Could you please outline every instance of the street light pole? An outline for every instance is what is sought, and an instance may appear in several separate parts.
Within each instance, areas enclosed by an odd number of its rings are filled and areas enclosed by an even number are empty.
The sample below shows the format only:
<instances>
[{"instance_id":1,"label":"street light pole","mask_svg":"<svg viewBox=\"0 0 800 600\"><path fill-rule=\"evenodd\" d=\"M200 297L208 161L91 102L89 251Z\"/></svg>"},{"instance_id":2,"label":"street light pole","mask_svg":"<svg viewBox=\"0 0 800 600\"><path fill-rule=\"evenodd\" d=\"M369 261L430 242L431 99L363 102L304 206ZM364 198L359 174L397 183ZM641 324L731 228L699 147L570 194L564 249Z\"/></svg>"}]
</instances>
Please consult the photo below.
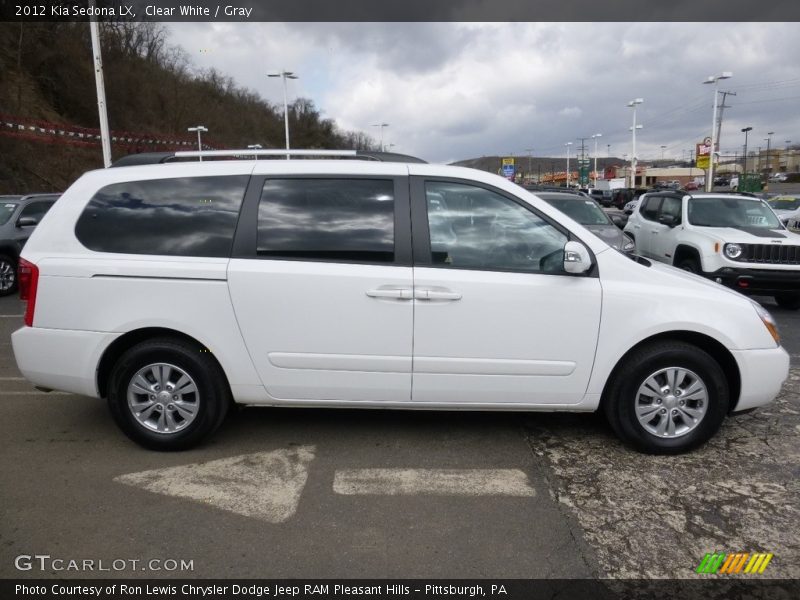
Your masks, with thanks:
<instances>
[{"instance_id":1,"label":"street light pole","mask_svg":"<svg viewBox=\"0 0 800 600\"><path fill-rule=\"evenodd\" d=\"M596 187L597 181L597 158L598 152L597 148L598 138L602 137L602 134L598 133L591 136L594 140L594 171L593 169L594 177L594 182L593 187L597 188Z\"/></svg>"},{"instance_id":2,"label":"street light pole","mask_svg":"<svg viewBox=\"0 0 800 600\"><path fill-rule=\"evenodd\" d=\"M750 126L742 129L741 128L741 132L745 133L744 152L743 179L746 179L747 167L747 152L748 138L748 134L753 128ZM740 180L740 185L745 182Z\"/></svg>"},{"instance_id":3,"label":"street light pole","mask_svg":"<svg viewBox=\"0 0 800 600\"><path fill-rule=\"evenodd\" d=\"M209 131L208 129L201 125L194 127L189 127L187 130L190 132L196 132L198 141L198 151L202 151L201 133ZM200 162L202 162L202 154L198 157Z\"/></svg>"},{"instance_id":4,"label":"street light pole","mask_svg":"<svg viewBox=\"0 0 800 600\"><path fill-rule=\"evenodd\" d=\"M380 151L382 152L384 151L383 136L383 131L384 127L388 127L390 125L387 123L379 123L377 124L373 124L372 126L381 128L380 129Z\"/></svg>"},{"instance_id":5,"label":"street light pole","mask_svg":"<svg viewBox=\"0 0 800 600\"><path fill-rule=\"evenodd\" d=\"M284 104L285 137L285 143L287 152L290 149L289 124L287 89L287 79L298 79L298 76L291 72L284 70L278 73L269 73L267 77L281 77L283 80ZM287 153L286 158L290 160L290 155Z\"/></svg>"},{"instance_id":6,"label":"street light pole","mask_svg":"<svg viewBox=\"0 0 800 600\"><path fill-rule=\"evenodd\" d=\"M707 84L714 84L714 90L711 133L711 146L709 160L708 176L706 180L706 191L711 192L713 184L714 166L714 158L716 151L718 142L715 138L716 127L717 123L718 91L718 81L732 77L732 72L724 72L718 76L710 76L702 83Z\"/></svg>"},{"instance_id":7,"label":"street light pole","mask_svg":"<svg viewBox=\"0 0 800 600\"><path fill-rule=\"evenodd\" d=\"M664 158L664 152L666 148L666 146L665 145L661 145L661 160L663 164Z\"/></svg>"},{"instance_id":8,"label":"street light pole","mask_svg":"<svg viewBox=\"0 0 800 600\"><path fill-rule=\"evenodd\" d=\"M629 102L627 106L633 108L633 121L631 129L632 133L631 171L631 188L635 188L636 168L636 130L641 128L643 126L636 124L636 107L644 101L642 98L637 98Z\"/></svg>"},{"instance_id":9,"label":"street light pole","mask_svg":"<svg viewBox=\"0 0 800 600\"><path fill-rule=\"evenodd\" d=\"M569 166L570 160L569 148L572 144L572 142L565 143L566 149L566 187L569 188L570 186L570 168Z\"/></svg>"}]
</instances>

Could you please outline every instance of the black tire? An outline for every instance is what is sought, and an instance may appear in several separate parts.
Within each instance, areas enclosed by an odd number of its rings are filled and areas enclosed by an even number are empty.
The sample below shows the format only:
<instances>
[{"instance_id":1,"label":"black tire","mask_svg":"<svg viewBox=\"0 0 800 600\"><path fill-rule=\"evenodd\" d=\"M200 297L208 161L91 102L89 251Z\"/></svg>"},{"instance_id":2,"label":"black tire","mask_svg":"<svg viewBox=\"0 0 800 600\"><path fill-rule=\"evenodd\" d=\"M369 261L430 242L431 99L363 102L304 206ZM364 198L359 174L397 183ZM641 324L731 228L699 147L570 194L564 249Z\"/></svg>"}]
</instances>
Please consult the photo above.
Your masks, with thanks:
<instances>
[{"instance_id":1,"label":"black tire","mask_svg":"<svg viewBox=\"0 0 800 600\"><path fill-rule=\"evenodd\" d=\"M604 395L603 406L606 416L615 433L626 443L643 452L653 454L678 454L694 449L709 440L718 430L729 411L730 397L728 385L722 369L715 359L696 346L678 341L664 341L649 344L627 355L623 360L622 367L616 370ZM639 388L654 372L671 367L687 369L695 373L705 386L707 391L706 413L692 429L682 435L662 438L646 429L639 421L636 415Z\"/></svg>"},{"instance_id":2,"label":"black tire","mask_svg":"<svg viewBox=\"0 0 800 600\"><path fill-rule=\"evenodd\" d=\"M17 291L18 287L17 274L17 262L11 256L4 254L0 254L0 296L5 296L13 294Z\"/></svg>"},{"instance_id":3,"label":"black tire","mask_svg":"<svg viewBox=\"0 0 800 600\"><path fill-rule=\"evenodd\" d=\"M157 338L139 343L128 350L118 359L111 372L108 390L108 404L115 422L130 439L147 448L157 450L183 450L193 447L212 434L222 424L231 401L230 392L223 372L207 350L199 345L172 338ZM193 380L196 393L188 393L189 403L195 413L190 422L179 421L180 429L170 432L158 432L138 420L128 400L128 386L139 371L151 364L164 364L174 366L168 377L175 379L179 378L178 368ZM157 407L151 415L170 412L174 424L176 416L182 419L180 411L167 409L179 403L153 395L149 397L168 404ZM145 399L144 395L135 397Z\"/></svg>"},{"instance_id":4,"label":"black tire","mask_svg":"<svg viewBox=\"0 0 800 600\"><path fill-rule=\"evenodd\" d=\"M774 298L778 306L784 309L791 310L796 310L800 309L800 295L796 294L781 294L774 297Z\"/></svg>"},{"instance_id":5,"label":"black tire","mask_svg":"<svg viewBox=\"0 0 800 600\"><path fill-rule=\"evenodd\" d=\"M688 258L680 261L677 266L681 269L695 274L701 274L701 268L697 260L693 258Z\"/></svg>"}]
</instances>

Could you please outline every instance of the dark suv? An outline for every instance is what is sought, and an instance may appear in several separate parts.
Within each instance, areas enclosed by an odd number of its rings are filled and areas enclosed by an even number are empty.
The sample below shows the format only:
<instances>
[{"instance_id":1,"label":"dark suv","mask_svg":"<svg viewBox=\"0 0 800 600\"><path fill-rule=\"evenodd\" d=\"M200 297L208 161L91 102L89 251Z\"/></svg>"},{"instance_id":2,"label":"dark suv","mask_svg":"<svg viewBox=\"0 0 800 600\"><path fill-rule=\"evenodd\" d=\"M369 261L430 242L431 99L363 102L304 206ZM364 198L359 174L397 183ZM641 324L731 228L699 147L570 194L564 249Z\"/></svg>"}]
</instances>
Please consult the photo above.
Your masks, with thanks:
<instances>
[{"instance_id":1,"label":"dark suv","mask_svg":"<svg viewBox=\"0 0 800 600\"><path fill-rule=\"evenodd\" d=\"M36 226L61 194L31 194L29 195L0 195L0 296L8 295L16 291L17 285L17 263L20 252Z\"/></svg>"}]
</instances>

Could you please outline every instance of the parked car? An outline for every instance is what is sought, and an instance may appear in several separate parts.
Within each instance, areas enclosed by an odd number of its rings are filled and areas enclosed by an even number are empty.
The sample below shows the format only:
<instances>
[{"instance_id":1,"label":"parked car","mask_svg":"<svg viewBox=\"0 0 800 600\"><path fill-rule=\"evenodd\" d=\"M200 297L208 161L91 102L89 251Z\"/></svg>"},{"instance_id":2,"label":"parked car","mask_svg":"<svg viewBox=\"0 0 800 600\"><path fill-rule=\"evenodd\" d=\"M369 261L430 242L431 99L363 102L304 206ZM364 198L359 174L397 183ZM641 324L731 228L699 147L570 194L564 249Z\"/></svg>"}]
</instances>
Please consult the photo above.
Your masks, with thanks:
<instances>
[{"instance_id":1,"label":"parked car","mask_svg":"<svg viewBox=\"0 0 800 600\"><path fill-rule=\"evenodd\" d=\"M128 437L151 449L182 449L198 444L220 426L231 403L265 406L603 412L620 438L644 452L676 453L692 449L712 437L728 414L766 405L779 393L790 362L770 313L745 297L671 267L639 258L632 261L555 207L499 176L463 167L369 160L238 160L235 155L272 155L271 151L177 152L177 158L208 157L202 162L161 163L166 157L137 157L139 165L87 172L65 192L27 242L19 262L20 295L27 302L23 326L11 336L19 371L36 386L107 399L112 416Z\"/></svg>"},{"instance_id":2,"label":"parked car","mask_svg":"<svg viewBox=\"0 0 800 600\"><path fill-rule=\"evenodd\" d=\"M774 211L782 223L786 224L790 221L795 220L800 216L800 195L790 195L786 195L774 196L767 199L767 202Z\"/></svg>"},{"instance_id":3,"label":"parked car","mask_svg":"<svg viewBox=\"0 0 800 600\"><path fill-rule=\"evenodd\" d=\"M764 200L748 196L718 193L704 194L653 193L645 195L624 229L635 240L639 254L709 278L746 294L773 295L779 306L794 310L800 308L800 235L787 230Z\"/></svg>"},{"instance_id":4,"label":"parked car","mask_svg":"<svg viewBox=\"0 0 800 600\"><path fill-rule=\"evenodd\" d=\"M687 191L692 191L697 190L701 187L700 186L697 182L691 182L685 183L684 189Z\"/></svg>"},{"instance_id":5,"label":"parked car","mask_svg":"<svg viewBox=\"0 0 800 600\"><path fill-rule=\"evenodd\" d=\"M730 176L726 175L717 175L712 182L716 186L728 186L730 183Z\"/></svg>"},{"instance_id":6,"label":"parked car","mask_svg":"<svg viewBox=\"0 0 800 600\"><path fill-rule=\"evenodd\" d=\"M594 201L570 194L551 192L543 192L536 195L556 208L602 239L612 247L624 253L631 254L635 252L635 245L631 239L623 233L619 225L603 210Z\"/></svg>"},{"instance_id":7,"label":"parked car","mask_svg":"<svg viewBox=\"0 0 800 600\"><path fill-rule=\"evenodd\" d=\"M30 194L28 195L6 195L0 196L0 296L6 296L17 291L17 265L20 252L33 231L44 215L58 198L59 194Z\"/></svg>"},{"instance_id":8,"label":"parked car","mask_svg":"<svg viewBox=\"0 0 800 600\"><path fill-rule=\"evenodd\" d=\"M624 205L623 210L623 212L627 215L631 215L635 209L639 202L639 198L632 200Z\"/></svg>"},{"instance_id":9,"label":"parked car","mask_svg":"<svg viewBox=\"0 0 800 600\"><path fill-rule=\"evenodd\" d=\"M772 182L786 182L788 178L788 174L781 172L773 174L769 177L769 181Z\"/></svg>"}]
</instances>

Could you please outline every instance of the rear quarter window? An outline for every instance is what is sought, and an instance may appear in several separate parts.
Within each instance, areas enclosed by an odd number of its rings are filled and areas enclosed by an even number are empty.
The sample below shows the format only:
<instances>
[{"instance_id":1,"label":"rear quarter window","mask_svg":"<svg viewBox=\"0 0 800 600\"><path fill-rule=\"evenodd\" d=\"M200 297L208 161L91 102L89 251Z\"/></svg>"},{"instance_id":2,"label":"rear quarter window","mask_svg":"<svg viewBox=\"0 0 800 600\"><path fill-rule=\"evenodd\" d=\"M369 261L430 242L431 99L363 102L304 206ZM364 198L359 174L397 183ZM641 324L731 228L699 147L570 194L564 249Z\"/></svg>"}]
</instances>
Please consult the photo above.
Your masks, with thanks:
<instances>
[{"instance_id":1,"label":"rear quarter window","mask_svg":"<svg viewBox=\"0 0 800 600\"><path fill-rule=\"evenodd\" d=\"M77 222L75 231L77 239L87 248L99 252L157 255L209 257L229 257L238 217L249 176L248 175L159 179L113 184L100 189L89 202Z\"/></svg>"}]
</instances>

